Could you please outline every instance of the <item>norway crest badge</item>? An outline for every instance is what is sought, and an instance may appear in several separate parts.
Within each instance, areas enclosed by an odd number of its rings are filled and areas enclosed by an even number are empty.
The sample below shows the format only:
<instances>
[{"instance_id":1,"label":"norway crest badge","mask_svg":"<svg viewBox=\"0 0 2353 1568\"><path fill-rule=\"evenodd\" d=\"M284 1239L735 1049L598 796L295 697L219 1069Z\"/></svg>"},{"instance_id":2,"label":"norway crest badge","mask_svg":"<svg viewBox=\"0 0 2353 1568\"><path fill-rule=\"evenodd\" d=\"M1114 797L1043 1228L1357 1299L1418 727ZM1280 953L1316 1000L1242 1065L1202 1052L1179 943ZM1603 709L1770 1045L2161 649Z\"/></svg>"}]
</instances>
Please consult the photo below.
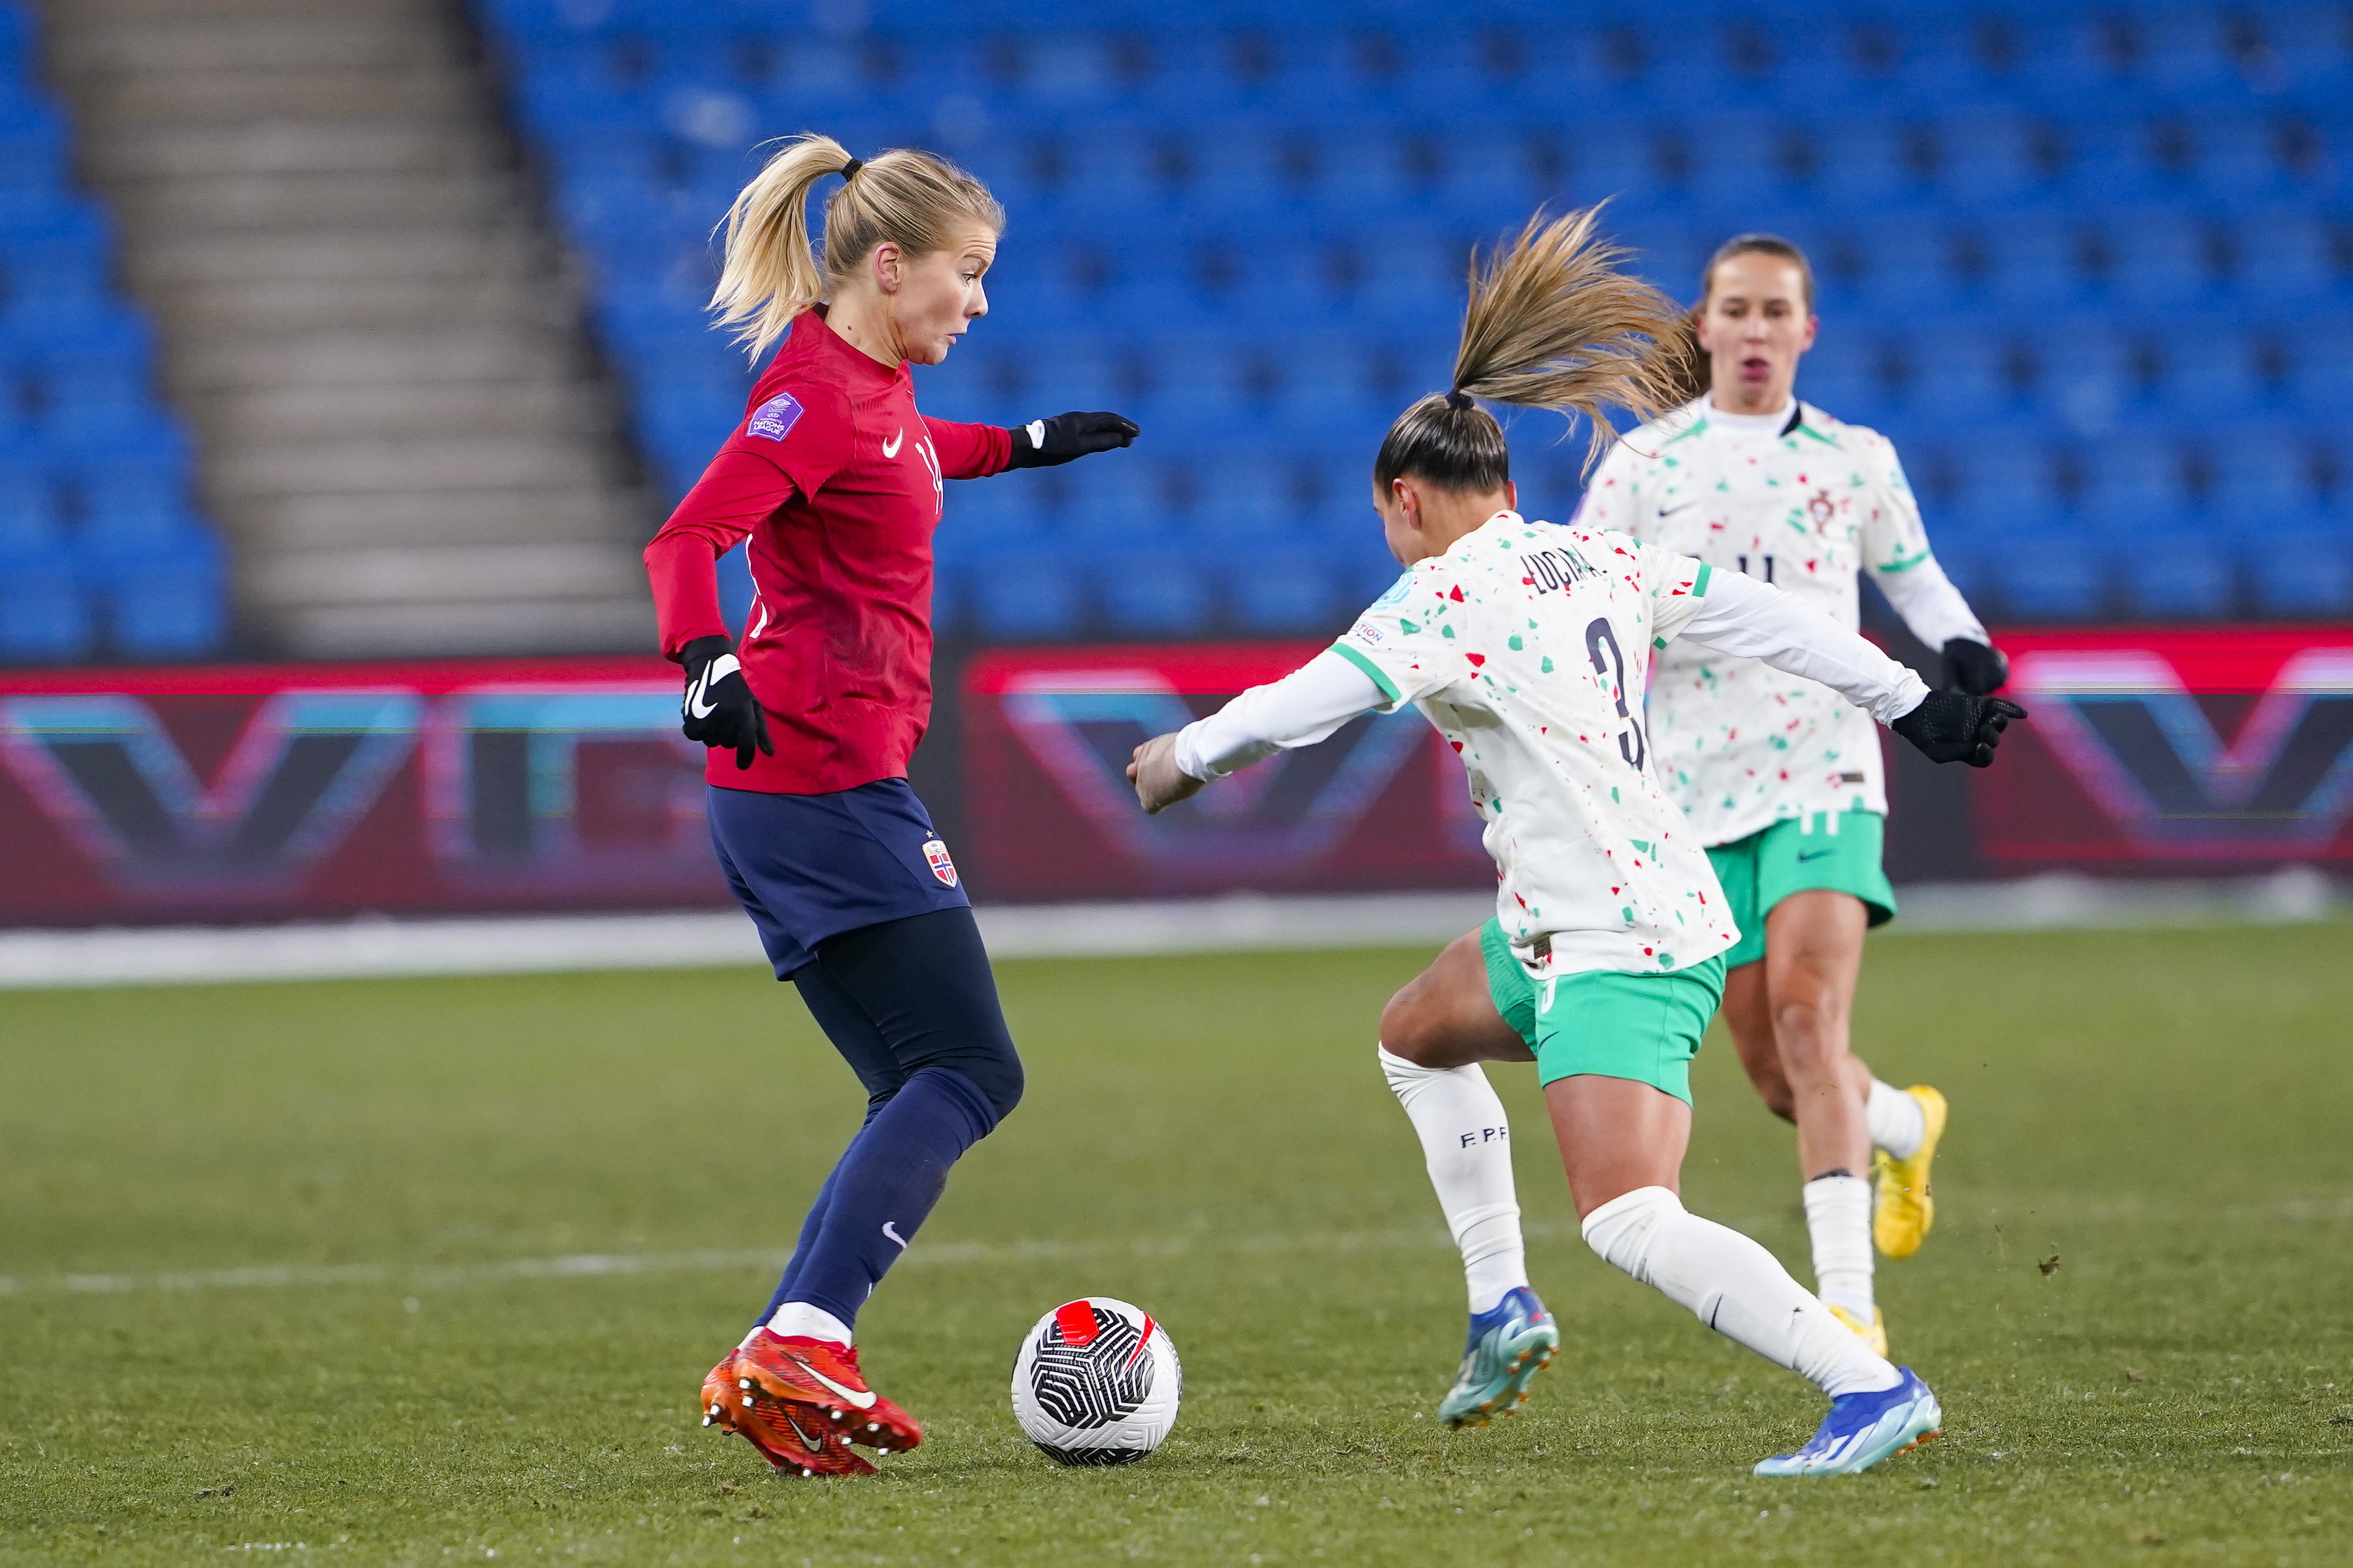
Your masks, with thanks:
<instances>
[{"instance_id":1,"label":"norway crest badge","mask_svg":"<svg viewBox=\"0 0 2353 1568\"><path fill-rule=\"evenodd\" d=\"M924 842L922 847L926 859L935 879L946 887L955 888L958 883L958 874L944 840L934 837Z\"/></svg>"}]
</instances>

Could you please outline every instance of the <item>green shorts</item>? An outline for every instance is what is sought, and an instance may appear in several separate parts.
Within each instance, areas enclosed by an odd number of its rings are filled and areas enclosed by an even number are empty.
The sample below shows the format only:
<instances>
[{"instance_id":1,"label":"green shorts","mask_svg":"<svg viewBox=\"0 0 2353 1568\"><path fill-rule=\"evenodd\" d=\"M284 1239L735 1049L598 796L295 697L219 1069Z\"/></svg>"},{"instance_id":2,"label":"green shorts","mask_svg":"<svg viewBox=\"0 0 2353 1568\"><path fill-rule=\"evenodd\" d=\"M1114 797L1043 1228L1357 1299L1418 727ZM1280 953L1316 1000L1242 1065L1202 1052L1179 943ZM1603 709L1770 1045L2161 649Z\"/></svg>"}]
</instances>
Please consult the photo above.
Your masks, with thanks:
<instances>
[{"instance_id":1,"label":"green shorts","mask_svg":"<svg viewBox=\"0 0 2353 1568\"><path fill-rule=\"evenodd\" d=\"M1539 985L1513 955L1500 922L1491 918L1480 933L1493 1001L1504 1020L1536 1055L1540 1085L1576 1075L1597 1075L1644 1082L1689 1103L1689 1065L1721 1000L1725 965L1720 956L1673 973L1647 974L1588 972L1566 974Z\"/></svg>"},{"instance_id":2,"label":"green shorts","mask_svg":"<svg viewBox=\"0 0 2353 1568\"><path fill-rule=\"evenodd\" d=\"M1832 816L1823 814L1780 822L1743 838L1706 851L1727 898L1730 913L1741 934L1736 945L1722 956L1728 968L1760 960L1766 956L1766 920L1770 911L1789 895L1808 889L1848 892L1866 904L1870 926L1883 924L1897 913L1894 895L1883 866L1883 818L1878 813L1852 810Z\"/></svg>"}]
</instances>

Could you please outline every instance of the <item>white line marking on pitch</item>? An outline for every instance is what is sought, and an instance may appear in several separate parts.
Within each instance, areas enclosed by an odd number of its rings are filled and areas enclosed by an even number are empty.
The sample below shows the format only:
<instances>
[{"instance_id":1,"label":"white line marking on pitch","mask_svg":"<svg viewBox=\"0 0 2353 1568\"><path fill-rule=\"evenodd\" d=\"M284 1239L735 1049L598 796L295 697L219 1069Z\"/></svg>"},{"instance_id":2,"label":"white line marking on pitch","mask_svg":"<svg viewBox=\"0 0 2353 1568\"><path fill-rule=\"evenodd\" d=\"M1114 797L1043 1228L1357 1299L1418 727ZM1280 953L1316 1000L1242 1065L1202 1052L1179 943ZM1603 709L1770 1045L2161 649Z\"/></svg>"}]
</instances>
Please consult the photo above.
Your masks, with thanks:
<instances>
[{"instance_id":1,"label":"white line marking on pitch","mask_svg":"<svg viewBox=\"0 0 2353 1568\"><path fill-rule=\"evenodd\" d=\"M0 1296L51 1291L90 1294L212 1291L301 1287L387 1285L432 1289L518 1281L603 1279L681 1273L780 1269L790 1256L783 1250L702 1250L642 1254L580 1254L451 1265L292 1264L147 1273L81 1273L30 1277L0 1275ZM1164 1237L1122 1240L1049 1239L916 1243L895 1267L900 1268L1180 1257L1195 1253L1345 1253L1445 1247L1451 1241L1444 1229L1430 1226L1352 1232ZM2165 1220L2178 1205L2128 1197L2117 1200L2052 1200L1987 1206L1987 1217L2052 1214L2063 1225ZM2203 1217L2234 1223L2329 1224L2353 1221L2353 1194L2330 1197L2299 1196L2201 1212ZM1575 1239L1575 1223L1533 1220L1522 1227L1531 1240ZM1775 1226L1782 1215L1727 1216L1725 1222L1750 1235Z\"/></svg>"}]
</instances>

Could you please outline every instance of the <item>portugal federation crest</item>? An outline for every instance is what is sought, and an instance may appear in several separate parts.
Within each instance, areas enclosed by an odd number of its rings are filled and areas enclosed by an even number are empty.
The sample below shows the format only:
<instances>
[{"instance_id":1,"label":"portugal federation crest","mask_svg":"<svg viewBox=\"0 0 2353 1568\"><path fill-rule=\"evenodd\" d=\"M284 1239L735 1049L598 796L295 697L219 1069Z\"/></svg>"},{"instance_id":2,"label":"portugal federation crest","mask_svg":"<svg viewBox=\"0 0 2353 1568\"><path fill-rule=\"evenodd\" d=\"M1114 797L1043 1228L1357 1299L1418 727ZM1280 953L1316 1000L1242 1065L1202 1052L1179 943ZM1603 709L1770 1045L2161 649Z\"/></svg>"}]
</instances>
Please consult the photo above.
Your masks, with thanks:
<instances>
[{"instance_id":1,"label":"portugal federation crest","mask_svg":"<svg viewBox=\"0 0 2353 1568\"><path fill-rule=\"evenodd\" d=\"M942 839L935 837L925 841L922 847L925 858L937 880L946 887L955 888L958 883L958 874L944 843Z\"/></svg>"}]
</instances>

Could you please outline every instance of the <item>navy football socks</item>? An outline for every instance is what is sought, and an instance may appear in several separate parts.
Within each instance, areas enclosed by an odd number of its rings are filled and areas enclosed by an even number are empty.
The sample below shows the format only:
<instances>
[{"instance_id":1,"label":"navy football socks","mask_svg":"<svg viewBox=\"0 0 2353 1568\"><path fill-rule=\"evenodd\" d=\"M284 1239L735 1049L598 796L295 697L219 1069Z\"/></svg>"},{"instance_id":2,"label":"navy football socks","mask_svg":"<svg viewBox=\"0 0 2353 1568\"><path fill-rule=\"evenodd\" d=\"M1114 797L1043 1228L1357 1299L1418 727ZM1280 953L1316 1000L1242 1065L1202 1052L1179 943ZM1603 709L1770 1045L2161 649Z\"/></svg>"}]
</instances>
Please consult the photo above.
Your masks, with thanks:
<instances>
[{"instance_id":1,"label":"navy football socks","mask_svg":"<svg viewBox=\"0 0 2353 1568\"><path fill-rule=\"evenodd\" d=\"M949 1170L966 1150L993 1129L997 1120L993 1104L978 1084L953 1068L927 1068L913 1073L852 1140L819 1194L803 1227L798 1245L761 1321L765 1322L786 1301L804 1301L853 1325L859 1308L904 1249L944 1191Z\"/></svg>"}]
</instances>

